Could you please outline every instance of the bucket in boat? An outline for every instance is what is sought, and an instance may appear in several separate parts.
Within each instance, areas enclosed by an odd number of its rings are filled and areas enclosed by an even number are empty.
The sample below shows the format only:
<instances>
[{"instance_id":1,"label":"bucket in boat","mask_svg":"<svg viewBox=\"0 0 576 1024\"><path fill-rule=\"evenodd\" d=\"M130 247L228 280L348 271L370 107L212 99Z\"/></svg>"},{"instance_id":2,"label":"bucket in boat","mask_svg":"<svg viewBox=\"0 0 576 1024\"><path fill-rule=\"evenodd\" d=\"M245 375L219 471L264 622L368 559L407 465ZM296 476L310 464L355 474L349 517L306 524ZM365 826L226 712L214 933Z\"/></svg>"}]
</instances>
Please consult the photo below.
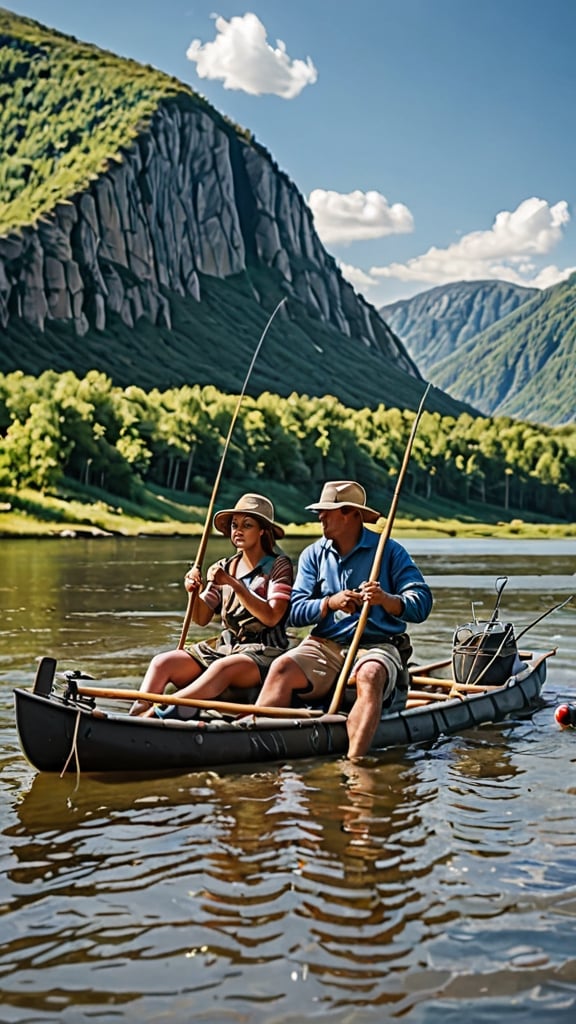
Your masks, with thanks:
<instances>
[{"instance_id":1,"label":"bucket in boat","mask_svg":"<svg viewBox=\"0 0 576 1024\"><path fill-rule=\"evenodd\" d=\"M501 685L512 675L517 653L517 646L512 623L494 622L474 622L458 627L454 634L452 655L453 673L455 682L465 684L475 683L491 685Z\"/></svg>"}]
</instances>

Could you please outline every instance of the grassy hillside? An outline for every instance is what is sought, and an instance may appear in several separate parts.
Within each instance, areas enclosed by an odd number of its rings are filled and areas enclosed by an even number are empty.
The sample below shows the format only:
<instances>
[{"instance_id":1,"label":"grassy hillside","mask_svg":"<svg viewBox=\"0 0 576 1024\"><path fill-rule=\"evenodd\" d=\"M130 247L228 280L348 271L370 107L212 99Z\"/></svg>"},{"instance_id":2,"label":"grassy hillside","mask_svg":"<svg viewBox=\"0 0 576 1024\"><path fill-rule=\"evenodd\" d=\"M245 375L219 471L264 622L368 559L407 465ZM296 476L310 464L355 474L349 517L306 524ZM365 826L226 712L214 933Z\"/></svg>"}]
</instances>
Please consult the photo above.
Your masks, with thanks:
<instances>
[{"instance_id":1,"label":"grassy hillside","mask_svg":"<svg viewBox=\"0 0 576 1024\"><path fill-rule=\"evenodd\" d=\"M179 97L180 103L206 107L212 115L222 119L205 100L182 83L150 66L145 66L81 42L0 8L0 233L31 223L61 200L82 190L113 160L121 160L121 152L147 124L163 99Z\"/></svg>"},{"instance_id":2,"label":"grassy hillside","mask_svg":"<svg viewBox=\"0 0 576 1024\"><path fill-rule=\"evenodd\" d=\"M43 495L31 490L23 490L10 501L0 502L0 538L13 537L88 535L96 536L107 533L123 536L149 535L164 536L184 535L199 539L204 528L206 509L204 505L185 503L183 494L150 487L144 490L137 504L122 500L95 488L83 488L70 480L60 495ZM543 516L528 517L517 511L503 521L501 507L470 503L464 516L457 503L417 500L407 493L401 497L393 531L395 537L511 537L515 538L574 537L574 527ZM267 485L267 493L274 502L277 520L287 525L289 535L319 536L319 524L309 520L305 507L311 499L309 490L298 491L295 487L274 482ZM238 490L223 482L216 506L231 507L238 497ZM246 480L246 488L259 489L261 482ZM194 556L196 542L192 539L190 558Z\"/></svg>"}]
</instances>

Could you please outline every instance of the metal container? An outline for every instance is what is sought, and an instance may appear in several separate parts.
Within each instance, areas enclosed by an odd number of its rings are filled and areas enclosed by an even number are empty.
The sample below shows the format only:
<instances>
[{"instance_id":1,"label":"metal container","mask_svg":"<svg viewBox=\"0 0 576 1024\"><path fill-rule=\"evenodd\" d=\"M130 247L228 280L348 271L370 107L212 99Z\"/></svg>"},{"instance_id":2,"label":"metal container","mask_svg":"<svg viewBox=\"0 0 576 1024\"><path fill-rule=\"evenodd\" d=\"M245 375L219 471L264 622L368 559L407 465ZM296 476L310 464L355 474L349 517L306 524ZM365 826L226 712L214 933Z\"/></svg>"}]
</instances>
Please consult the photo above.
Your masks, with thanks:
<instances>
[{"instance_id":1,"label":"metal container","mask_svg":"<svg viewBox=\"0 0 576 1024\"><path fill-rule=\"evenodd\" d=\"M513 668L517 655L517 646L512 623L490 622L469 623L458 628L454 634L452 660L454 680L461 684L480 683L490 685L501 685L513 674Z\"/></svg>"}]
</instances>

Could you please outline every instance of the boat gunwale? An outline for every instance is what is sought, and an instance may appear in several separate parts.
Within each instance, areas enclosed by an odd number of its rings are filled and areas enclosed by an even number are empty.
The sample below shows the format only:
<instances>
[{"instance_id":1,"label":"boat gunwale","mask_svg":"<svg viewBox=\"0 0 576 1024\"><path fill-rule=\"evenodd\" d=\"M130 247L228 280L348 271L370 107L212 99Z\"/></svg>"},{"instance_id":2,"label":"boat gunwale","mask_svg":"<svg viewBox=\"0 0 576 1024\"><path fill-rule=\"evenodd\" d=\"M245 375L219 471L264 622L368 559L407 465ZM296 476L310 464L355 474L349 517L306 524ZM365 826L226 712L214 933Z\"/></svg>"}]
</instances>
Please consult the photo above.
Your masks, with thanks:
<instances>
[{"instance_id":1,"label":"boat gunwale","mask_svg":"<svg viewBox=\"0 0 576 1024\"><path fill-rule=\"evenodd\" d=\"M76 699L52 692L48 694L40 694L24 687L15 687L13 692L21 694L107 722L119 722L140 727L166 727L170 729L186 730L199 728L203 731L214 732L260 729L281 728L310 728L319 723L334 725L346 723L347 713L325 714L312 718L272 718L248 712L245 716L200 717L186 719L134 716L116 711L104 711L98 706L89 706L81 695ZM400 708L382 715L380 723L394 720L400 717L421 717L429 711L473 704L485 698L502 694L509 690L514 690L531 681L542 663L542 659L535 659L527 664L532 666L532 671L521 680L512 675L501 685L478 692L457 694L452 697L429 701L425 706ZM216 700L213 709L218 712ZM434 683L434 678L430 676L430 683ZM553 655L550 651L545 658Z\"/></svg>"}]
</instances>

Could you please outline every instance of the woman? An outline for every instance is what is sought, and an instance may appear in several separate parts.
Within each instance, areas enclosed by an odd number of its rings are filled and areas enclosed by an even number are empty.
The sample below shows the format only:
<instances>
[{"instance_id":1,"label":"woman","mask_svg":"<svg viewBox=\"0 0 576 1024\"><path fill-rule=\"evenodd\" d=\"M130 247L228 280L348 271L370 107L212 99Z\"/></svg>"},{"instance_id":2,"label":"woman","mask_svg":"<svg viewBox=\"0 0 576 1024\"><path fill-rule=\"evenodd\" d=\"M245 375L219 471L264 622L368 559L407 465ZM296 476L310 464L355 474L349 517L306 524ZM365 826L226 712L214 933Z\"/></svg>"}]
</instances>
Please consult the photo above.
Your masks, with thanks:
<instances>
[{"instance_id":1,"label":"woman","mask_svg":"<svg viewBox=\"0 0 576 1024\"><path fill-rule=\"evenodd\" d=\"M174 684L182 697L207 699L216 698L230 685L245 688L261 685L271 662L289 645L285 630L293 579L293 568L289 558L275 549L275 541L284 536L284 531L274 520L274 508L270 500L258 494L244 494L233 508L219 511L214 518L214 528L232 540L237 553L209 567L205 589L200 592L203 583L200 572L195 566L185 576L186 591L196 594L192 619L200 626L208 625L216 612L220 613L223 629L215 645L205 641L157 655L152 659L140 689L149 693L163 693L168 683ZM144 700L138 700L131 709L131 714L163 714Z\"/></svg>"}]
</instances>

